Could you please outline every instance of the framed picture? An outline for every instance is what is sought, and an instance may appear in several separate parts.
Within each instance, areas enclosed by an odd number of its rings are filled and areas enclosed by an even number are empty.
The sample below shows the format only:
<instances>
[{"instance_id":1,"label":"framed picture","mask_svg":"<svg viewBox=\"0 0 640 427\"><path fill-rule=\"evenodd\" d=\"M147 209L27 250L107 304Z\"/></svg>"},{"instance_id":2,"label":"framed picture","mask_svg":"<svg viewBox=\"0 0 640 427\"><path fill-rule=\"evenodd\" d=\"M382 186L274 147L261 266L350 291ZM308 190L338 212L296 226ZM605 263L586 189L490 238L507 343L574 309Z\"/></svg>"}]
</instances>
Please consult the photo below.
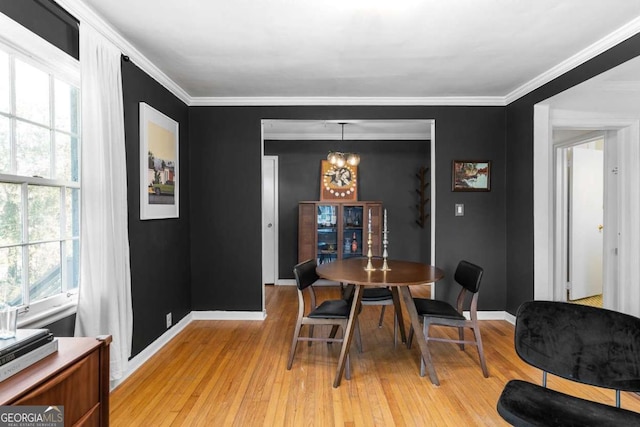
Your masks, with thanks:
<instances>
[{"instance_id":1,"label":"framed picture","mask_svg":"<svg viewBox=\"0 0 640 427\"><path fill-rule=\"evenodd\" d=\"M346 164L343 166L332 165L328 160L321 160L321 166L320 189L320 201L331 200L357 201L357 166L353 166Z\"/></svg>"},{"instance_id":2,"label":"framed picture","mask_svg":"<svg viewBox=\"0 0 640 427\"><path fill-rule=\"evenodd\" d=\"M486 161L454 160L452 168L452 191L490 191L491 173L491 161Z\"/></svg>"},{"instance_id":3,"label":"framed picture","mask_svg":"<svg viewBox=\"0 0 640 427\"><path fill-rule=\"evenodd\" d=\"M179 218L179 128L178 123L145 103L140 102L140 220L172 218Z\"/></svg>"}]
</instances>

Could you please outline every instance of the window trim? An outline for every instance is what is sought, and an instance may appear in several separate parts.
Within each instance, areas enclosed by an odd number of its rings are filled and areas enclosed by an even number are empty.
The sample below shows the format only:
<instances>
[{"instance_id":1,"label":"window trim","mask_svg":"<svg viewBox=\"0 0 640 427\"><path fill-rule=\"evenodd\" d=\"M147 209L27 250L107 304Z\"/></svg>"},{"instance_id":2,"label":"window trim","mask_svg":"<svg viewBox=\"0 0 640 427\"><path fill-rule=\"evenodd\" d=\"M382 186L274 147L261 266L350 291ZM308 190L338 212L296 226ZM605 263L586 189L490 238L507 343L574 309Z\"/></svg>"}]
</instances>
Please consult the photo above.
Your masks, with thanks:
<instances>
[{"instance_id":1,"label":"window trim","mask_svg":"<svg viewBox=\"0 0 640 427\"><path fill-rule=\"evenodd\" d=\"M0 12L0 44L2 49L14 55L21 60L53 76L57 79L79 88L81 86L79 61L69 55ZM76 288L20 307L18 318L18 327L42 327L69 316L75 314L78 300L78 288ZM32 185L41 185L74 188L81 189L81 183L63 180L32 177L18 177L14 175L0 174L0 181ZM54 131L68 134L64 130L54 130ZM77 137L82 138L80 129Z\"/></svg>"}]
</instances>

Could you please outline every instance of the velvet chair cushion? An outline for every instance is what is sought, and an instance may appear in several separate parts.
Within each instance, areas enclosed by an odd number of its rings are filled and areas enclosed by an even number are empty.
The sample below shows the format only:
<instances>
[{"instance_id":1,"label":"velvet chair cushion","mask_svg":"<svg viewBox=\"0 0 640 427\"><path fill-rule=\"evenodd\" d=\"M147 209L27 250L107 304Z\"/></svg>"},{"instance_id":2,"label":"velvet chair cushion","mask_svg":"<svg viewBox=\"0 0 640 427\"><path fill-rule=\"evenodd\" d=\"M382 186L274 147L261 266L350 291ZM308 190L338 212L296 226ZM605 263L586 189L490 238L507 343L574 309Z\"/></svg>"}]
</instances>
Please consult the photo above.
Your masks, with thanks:
<instances>
[{"instance_id":1,"label":"velvet chair cushion","mask_svg":"<svg viewBox=\"0 0 640 427\"><path fill-rule=\"evenodd\" d=\"M623 409L571 396L527 382L518 380L510 380L505 387L497 406L498 413L509 423L516 426L573 426L577 427L598 426L640 426L640 414Z\"/></svg>"},{"instance_id":2,"label":"velvet chair cushion","mask_svg":"<svg viewBox=\"0 0 640 427\"><path fill-rule=\"evenodd\" d=\"M515 345L518 355L529 364L545 371L575 381L601 387L631 391L640 391L640 319L622 313L599 308L561 302L539 301L532 301L522 304L518 311L515 332Z\"/></svg>"}]
</instances>

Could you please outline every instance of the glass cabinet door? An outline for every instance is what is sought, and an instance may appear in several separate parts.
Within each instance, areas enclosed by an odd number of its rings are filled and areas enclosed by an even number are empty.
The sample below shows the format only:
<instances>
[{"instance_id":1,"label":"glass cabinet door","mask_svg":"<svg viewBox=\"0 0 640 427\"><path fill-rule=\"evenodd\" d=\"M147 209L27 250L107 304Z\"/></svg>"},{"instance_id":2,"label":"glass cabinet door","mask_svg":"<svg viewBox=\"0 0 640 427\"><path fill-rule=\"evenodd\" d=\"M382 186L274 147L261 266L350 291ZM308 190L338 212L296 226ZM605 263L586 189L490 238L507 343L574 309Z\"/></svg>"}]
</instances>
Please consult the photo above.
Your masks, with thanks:
<instances>
[{"instance_id":1,"label":"glass cabinet door","mask_svg":"<svg viewBox=\"0 0 640 427\"><path fill-rule=\"evenodd\" d=\"M338 258L338 225L337 221L338 209L338 205L317 205L317 263L320 264L333 261Z\"/></svg>"},{"instance_id":2,"label":"glass cabinet door","mask_svg":"<svg viewBox=\"0 0 640 427\"><path fill-rule=\"evenodd\" d=\"M344 205L342 213L343 213L342 219L343 239L342 243L343 247L343 258L358 257L363 256L363 246L367 243L363 241L364 233L363 234L364 210L362 205Z\"/></svg>"}]
</instances>

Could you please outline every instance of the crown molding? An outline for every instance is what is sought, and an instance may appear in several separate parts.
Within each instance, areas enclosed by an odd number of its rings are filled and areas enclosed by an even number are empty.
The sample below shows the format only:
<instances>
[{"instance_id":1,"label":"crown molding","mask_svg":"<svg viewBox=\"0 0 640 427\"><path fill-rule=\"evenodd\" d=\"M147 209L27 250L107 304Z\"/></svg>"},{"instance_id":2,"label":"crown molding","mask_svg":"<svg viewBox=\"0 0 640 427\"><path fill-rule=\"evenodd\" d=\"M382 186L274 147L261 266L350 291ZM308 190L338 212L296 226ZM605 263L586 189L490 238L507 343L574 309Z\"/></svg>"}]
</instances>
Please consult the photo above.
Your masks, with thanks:
<instances>
[{"instance_id":1,"label":"crown molding","mask_svg":"<svg viewBox=\"0 0 640 427\"><path fill-rule=\"evenodd\" d=\"M92 9L79 0L56 0L56 2L79 20L81 25L85 23L92 26L115 45L125 55L134 63L188 106L191 101L191 96L156 66L109 24Z\"/></svg>"},{"instance_id":2,"label":"crown molding","mask_svg":"<svg viewBox=\"0 0 640 427\"><path fill-rule=\"evenodd\" d=\"M640 17L638 17L569 58L548 70L506 95L505 99L507 104L511 103L567 72L586 62L609 49L640 32Z\"/></svg>"},{"instance_id":3,"label":"crown molding","mask_svg":"<svg viewBox=\"0 0 640 427\"><path fill-rule=\"evenodd\" d=\"M505 97L192 97L189 106L506 106Z\"/></svg>"},{"instance_id":4,"label":"crown molding","mask_svg":"<svg viewBox=\"0 0 640 427\"><path fill-rule=\"evenodd\" d=\"M55 1L80 21L91 25L113 43L139 67L188 106L362 106L505 106L524 96L554 79L640 32L640 16L564 61L517 88L505 96L403 97L192 97L156 66L92 9L80 0L57 0Z\"/></svg>"}]
</instances>

